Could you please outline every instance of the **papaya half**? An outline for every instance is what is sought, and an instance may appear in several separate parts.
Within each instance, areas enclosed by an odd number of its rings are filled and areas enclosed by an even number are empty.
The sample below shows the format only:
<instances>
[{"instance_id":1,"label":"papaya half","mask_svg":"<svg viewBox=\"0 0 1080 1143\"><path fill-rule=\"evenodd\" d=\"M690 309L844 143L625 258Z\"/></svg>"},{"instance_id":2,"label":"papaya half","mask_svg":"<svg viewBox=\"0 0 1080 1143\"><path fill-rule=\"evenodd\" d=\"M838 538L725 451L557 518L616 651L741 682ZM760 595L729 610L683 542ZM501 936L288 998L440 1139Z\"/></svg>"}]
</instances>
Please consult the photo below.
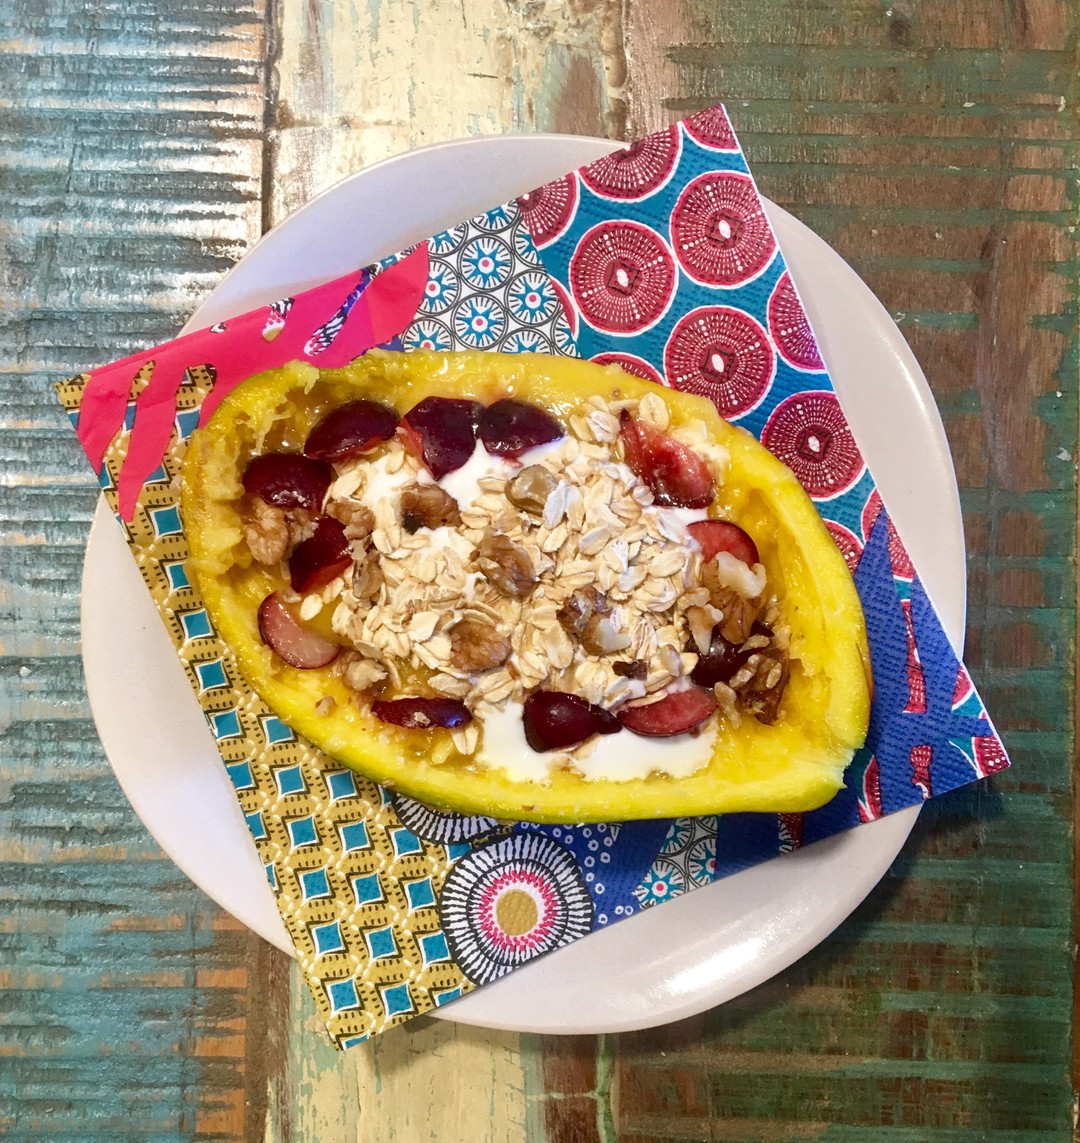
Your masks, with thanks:
<instances>
[{"instance_id":1,"label":"papaya half","mask_svg":"<svg viewBox=\"0 0 1080 1143\"><path fill-rule=\"evenodd\" d=\"M792 473L748 433L725 422L708 400L635 379L613 366L539 355L373 351L346 368L323 371L299 362L253 377L233 390L191 439L183 470L182 512L190 550L188 573L248 683L285 722L335 760L391 788L445 809L512 820L589 822L750 811L797 812L822 806L841 788L845 766L866 737L871 683L864 616L849 570L813 504Z\"/></svg>"}]
</instances>

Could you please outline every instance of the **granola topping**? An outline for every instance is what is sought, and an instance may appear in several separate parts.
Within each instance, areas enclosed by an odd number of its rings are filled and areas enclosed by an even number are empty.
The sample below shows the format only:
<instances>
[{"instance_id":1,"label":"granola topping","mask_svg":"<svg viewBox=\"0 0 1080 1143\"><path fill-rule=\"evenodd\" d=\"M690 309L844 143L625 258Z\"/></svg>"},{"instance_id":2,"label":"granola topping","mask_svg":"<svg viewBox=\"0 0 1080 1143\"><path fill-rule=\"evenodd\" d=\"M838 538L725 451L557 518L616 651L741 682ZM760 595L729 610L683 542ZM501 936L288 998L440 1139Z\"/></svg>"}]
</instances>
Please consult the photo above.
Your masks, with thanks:
<instances>
[{"instance_id":1,"label":"granola topping","mask_svg":"<svg viewBox=\"0 0 1080 1143\"><path fill-rule=\"evenodd\" d=\"M668 430L667 406L652 394L639 403L590 400L584 415L570 416L567 435L511 461L487 454L479 442L472 459L437 483L399 434L366 455L338 462L321 510L344 525L354 566L301 603L303 619L328 606L333 632L347 648L335 668L358 702L427 694L465 704L474 721L449 731L455 749L481 767L509 769L514 777L542 781L555 769L573 769L588 778L624 780L657 771L682 777L707 764L719 723L749 717L775 721L790 668L782 639L754 622L769 615L768 583L761 563L750 567L724 550L707 560L691 529L708 511L657 505L653 491L625 460L620 437L620 413L625 408L658 429ZM569 750L534 752L524 745L521 714L526 697L538 690L565 692L616 714L624 705L654 702L693 683L690 678L720 631L741 656L733 676L706 687L717 695L718 713L690 734L645 738L629 733L591 738ZM311 522L287 521L280 510L256 505L245 520L244 535L254 558L270 565L286 558L296 532ZM705 448L692 427L678 437L707 455L714 477L723 482L723 450Z\"/></svg>"}]
</instances>

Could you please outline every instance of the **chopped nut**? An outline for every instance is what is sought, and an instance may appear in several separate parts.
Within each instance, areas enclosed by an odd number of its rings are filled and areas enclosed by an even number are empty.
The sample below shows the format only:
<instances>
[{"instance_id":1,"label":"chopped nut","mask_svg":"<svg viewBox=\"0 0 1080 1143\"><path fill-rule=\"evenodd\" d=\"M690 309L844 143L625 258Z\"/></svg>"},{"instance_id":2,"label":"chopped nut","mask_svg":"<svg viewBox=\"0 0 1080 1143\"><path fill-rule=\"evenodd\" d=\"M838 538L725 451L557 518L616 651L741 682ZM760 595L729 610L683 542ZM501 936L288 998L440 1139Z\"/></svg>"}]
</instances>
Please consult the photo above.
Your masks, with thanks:
<instances>
[{"instance_id":1,"label":"chopped nut","mask_svg":"<svg viewBox=\"0 0 1080 1143\"><path fill-rule=\"evenodd\" d=\"M328 716L337 704L333 696L325 695L318 700L315 705L315 711L321 717Z\"/></svg>"},{"instance_id":2,"label":"chopped nut","mask_svg":"<svg viewBox=\"0 0 1080 1143\"><path fill-rule=\"evenodd\" d=\"M627 649L631 642L630 637L617 629L609 615L595 614L588 619L581 633L581 643L587 653L600 656Z\"/></svg>"},{"instance_id":3,"label":"chopped nut","mask_svg":"<svg viewBox=\"0 0 1080 1143\"><path fill-rule=\"evenodd\" d=\"M326 506L326 512L344 525L346 539L351 540L365 540L371 535L375 521L373 511L361 502L347 499L336 500L331 499Z\"/></svg>"},{"instance_id":4,"label":"chopped nut","mask_svg":"<svg viewBox=\"0 0 1080 1143\"><path fill-rule=\"evenodd\" d=\"M450 664L459 670L472 674L478 673L498 666L506 661L512 649L510 640L499 632L493 623L481 619L465 618L456 624L449 632L451 648Z\"/></svg>"},{"instance_id":5,"label":"chopped nut","mask_svg":"<svg viewBox=\"0 0 1080 1143\"><path fill-rule=\"evenodd\" d=\"M387 671L379 664L355 652L347 652L339 658L339 673L345 682L352 690L362 693L366 692L387 678Z\"/></svg>"},{"instance_id":6,"label":"chopped nut","mask_svg":"<svg viewBox=\"0 0 1080 1143\"><path fill-rule=\"evenodd\" d=\"M745 598L733 588L717 580L714 561L710 561L702 568L702 581L709 590L711 605L721 611L724 617L720 625L721 634L732 643L740 645L749 637L753 624L760 614L761 607L759 602Z\"/></svg>"},{"instance_id":7,"label":"chopped nut","mask_svg":"<svg viewBox=\"0 0 1080 1143\"><path fill-rule=\"evenodd\" d=\"M290 544L290 528L285 510L269 504L257 497L250 497L241 524L243 536L253 558L260 564L275 565L286 557Z\"/></svg>"},{"instance_id":8,"label":"chopped nut","mask_svg":"<svg viewBox=\"0 0 1080 1143\"><path fill-rule=\"evenodd\" d=\"M787 654L774 646L767 650L753 653L744 665L730 680L731 688L738 692L743 708L762 723L769 724L775 721L780 703L790 675Z\"/></svg>"},{"instance_id":9,"label":"chopped nut","mask_svg":"<svg viewBox=\"0 0 1080 1143\"><path fill-rule=\"evenodd\" d=\"M648 664L641 659L629 661L618 661L612 664L612 669L616 675L629 679L643 681L648 676Z\"/></svg>"},{"instance_id":10,"label":"chopped nut","mask_svg":"<svg viewBox=\"0 0 1080 1143\"><path fill-rule=\"evenodd\" d=\"M525 598L531 593L538 580L532 561L526 551L507 537L488 528L485 532L477 551L476 565L490 584L503 594L515 598Z\"/></svg>"},{"instance_id":11,"label":"chopped nut","mask_svg":"<svg viewBox=\"0 0 1080 1143\"><path fill-rule=\"evenodd\" d=\"M553 474L542 465L528 465L505 484L505 497L517 507L534 516L542 516L549 497L556 487L558 482Z\"/></svg>"},{"instance_id":12,"label":"chopped nut","mask_svg":"<svg viewBox=\"0 0 1080 1143\"><path fill-rule=\"evenodd\" d=\"M598 613L607 613L608 609L603 596L595 587L588 585L575 590L564 603L557 613L558 622L567 633L580 639L589 621Z\"/></svg>"},{"instance_id":13,"label":"chopped nut","mask_svg":"<svg viewBox=\"0 0 1080 1143\"><path fill-rule=\"evenodd\" d=\"M694 644L702 655L707 654L711 645L713 623L711 613L703 607L695 606L688 609L686 613L686 617Z\"/></svg>"},{"instance_id":14,"label":"chopped nut","mask_svg":"<svg viewBox=\"0 0 1080 1143\"><path fill-rule=\"evenodd\" d=\"M413 535L420 527L435 528L442 526L455 526L461 523L460 509L455 499L437 484L411 484L402 489L400 498L402 526L406 532Z\"/></svg>"}]
</instances>

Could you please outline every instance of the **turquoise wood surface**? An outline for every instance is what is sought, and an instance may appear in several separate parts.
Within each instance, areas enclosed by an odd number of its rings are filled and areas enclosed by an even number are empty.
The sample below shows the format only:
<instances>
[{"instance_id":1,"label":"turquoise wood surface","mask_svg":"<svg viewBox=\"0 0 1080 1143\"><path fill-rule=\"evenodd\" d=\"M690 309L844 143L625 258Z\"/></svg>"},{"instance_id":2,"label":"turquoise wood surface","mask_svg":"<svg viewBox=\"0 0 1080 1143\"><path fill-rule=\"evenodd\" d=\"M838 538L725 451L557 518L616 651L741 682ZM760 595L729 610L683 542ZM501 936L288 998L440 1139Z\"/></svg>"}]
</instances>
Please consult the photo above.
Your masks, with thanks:
<instances>
[{"instance_id":1,"label":"turquoise wood surface","mask_svg":"<svg viewBox=\"0 0 1080 1143\"><path fill-rule=\"evenodd\" d=\"M15 1140L588 1140L855 1141L863 1143L1060 1143L1073 1137L1074 810L1077 379L1077 13L1067 2L760 0L506 5L470 0L452 12L402 0L179 4L176 0L21 0L0 11L0 387L0 522L4 536L0 630L0 1138ZM50 385L63 375L168 337L265 225L353 166L437 137L508 128L640 134L719 97L727 98L763 192L798 214L849 259L894 314L923 364L945 418L961 484L971 572L967 659L1016 759L1013 772L931 804L885 882L836 934L792 969L740 1000L673 1027L620 1036L568 1038L498 1035L425 1023L343 1060L316 1038L310 1001L282 958L211 905L160 852L124 801L98 743L85 696L78 642L79 573L95 491Z\"/></svg>"}]
</instances>

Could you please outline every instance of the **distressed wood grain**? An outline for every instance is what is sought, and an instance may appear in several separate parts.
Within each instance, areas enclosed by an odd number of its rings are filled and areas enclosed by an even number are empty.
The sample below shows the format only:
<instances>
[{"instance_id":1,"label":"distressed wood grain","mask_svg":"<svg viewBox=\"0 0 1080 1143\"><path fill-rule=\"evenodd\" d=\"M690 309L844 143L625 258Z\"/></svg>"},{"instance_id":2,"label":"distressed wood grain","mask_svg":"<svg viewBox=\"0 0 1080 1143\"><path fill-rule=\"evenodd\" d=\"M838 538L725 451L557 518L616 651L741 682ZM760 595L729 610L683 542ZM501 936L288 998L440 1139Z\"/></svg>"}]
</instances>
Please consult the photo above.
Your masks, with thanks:
<instances>
[{"instance_id":1,"label":"distressed wood grain","mask_svg":"<svg viewBox=\"0 0 1080 1143\"><path fill-rule=\"evenodd\" d=\"M672 1029L675 1042L659 1052L651 1034L618 1038L615 1053L619 1137L670 1139L1064 1140L1072 1137L1071 1033L1073 934L1076 455L1076 12L1065 4L775 4L713 6L678 0L663 26L632 5L626 31L630 129L639 134L720 97L726 99L762 190L808 223L850 261L890 309L922 362L943 414L961 489L970 555L968 662L1014 755L1014 771L929 804L902 856L870 899L834 936L778 980L704 1017L700 1027Z\"/></svg>"},{"instance_id":2,"label":"distressed wood grain","mask_svg":"<svg viewBox=\"0 0 1080 1143\"><path fill-rule=\"evenodd\" d=\"M126 803L102 754L87 708L79 656L78 611L82 553L97 493L51 387L58 378L171 336L196 301L258 234L260 219L265 10L260 1L202 7L157 0L144 4L46 1L4 6L0 21L0 145L5 157L0 204L0 463L3 467L0 520L5 555L0 573L0 1056L0 1137L11 1140L241 1139L262 1095L245 1083L246 1058L261 1038L262 1013L254 1001L266 954L259 941L213 906L166 860Z\"/></svg>"},{"instance_id":3,"label":"distressed wood grain","mask_svg":"<svg viewBox=\"0 0 1080 1143\"><path fill-rule=\"evenodd\" d=\"M506 1143L843 1140L871 1143L1062 1143L1073 1136L1072 1026L1074 944L1077 357L1077 10L1065 1L759 0L716 5L700 0L467 0L452 6L390 0L247 0L232 6L159 0L28 0L0 16L0 143L7 157L0 208L0 518L5 554L0 581L0 1137L16 1140L490 1140ZM886 881L833 937L783 975L735 1002L667 1028L613 1037L523 1037L425 1021L339 1056L320 1037L304 984L289 962L216 909L165 859L122 800L89 721L78 654L78 574L95 493L50 391L56 377L167 337L258 233L344 174L414 146L471 133L525 129L636 136L721 97L728 103L762 189L831 241L888 305L922 362L944 416L961 483L970 570L968 659L1017 762L1012 773L931 803Z\"/></svg>"}]
</instances>

